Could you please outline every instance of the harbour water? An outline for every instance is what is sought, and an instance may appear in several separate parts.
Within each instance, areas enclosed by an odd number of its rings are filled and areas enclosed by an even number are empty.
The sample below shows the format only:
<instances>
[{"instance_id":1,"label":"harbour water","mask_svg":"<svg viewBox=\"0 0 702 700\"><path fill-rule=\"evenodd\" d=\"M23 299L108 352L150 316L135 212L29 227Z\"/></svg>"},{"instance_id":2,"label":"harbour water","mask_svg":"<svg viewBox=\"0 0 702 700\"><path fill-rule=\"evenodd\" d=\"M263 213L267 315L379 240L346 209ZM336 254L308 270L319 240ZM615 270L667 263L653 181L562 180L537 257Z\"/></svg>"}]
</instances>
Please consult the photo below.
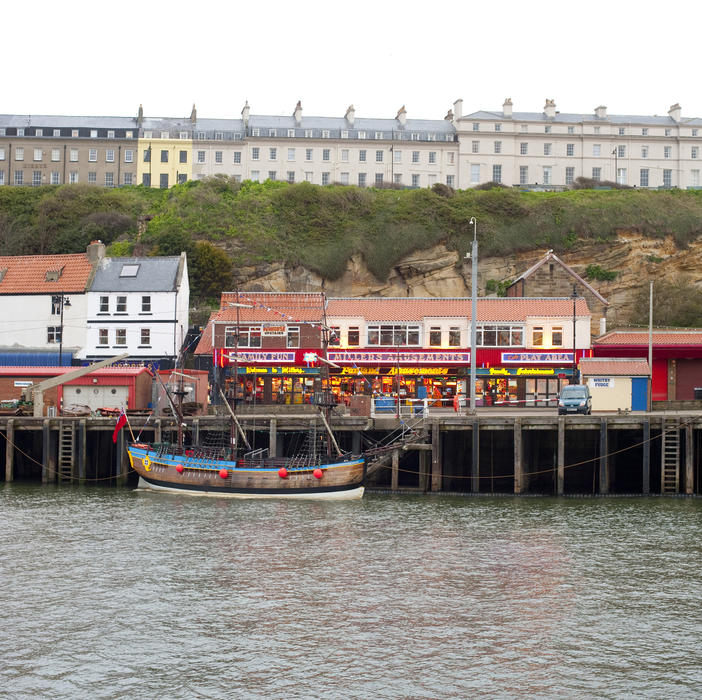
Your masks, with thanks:
<instances>
[{"instance_id":1,"label":"harbour water","mask_svg":"<svg viewBox=\"0 0 702 700\"><path fill-rule=\"evenodd\" d=\"M542 698L699 698L702 685L702 498L648 498L446 497L369 495L357 502L221 500L103 488L44 487L15 482L0 487L0 630L0 696L14 698L403 698L537 697Z\"/></svg>"}]
</instances>

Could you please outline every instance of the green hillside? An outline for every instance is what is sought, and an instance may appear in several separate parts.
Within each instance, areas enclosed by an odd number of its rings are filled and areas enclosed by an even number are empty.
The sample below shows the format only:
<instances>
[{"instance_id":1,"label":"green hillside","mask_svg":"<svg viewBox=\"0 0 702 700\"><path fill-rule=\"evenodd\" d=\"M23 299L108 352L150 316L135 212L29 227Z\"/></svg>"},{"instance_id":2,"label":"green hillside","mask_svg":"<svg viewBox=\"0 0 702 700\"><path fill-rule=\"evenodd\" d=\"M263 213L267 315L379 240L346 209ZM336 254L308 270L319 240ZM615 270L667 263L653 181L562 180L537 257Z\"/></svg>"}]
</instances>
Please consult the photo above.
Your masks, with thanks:
<instances>
[{"instance_id":1,"label":"green hillside","mask_svg":"<svg viewBox=\"0 0 702 700\"><path fill-rule=\"evenodd\" d=\"M331 279L340 277L351 254L360 253L375 276L381 281L398 261L411 252L443 242L451 249L469 250L473 232L468 220L475 215L482 256L507 255L516 251L551 248L558 252L570 251L583 242L608 241L620 230L636 231L651 237L673 236L682 248L702 230L702 191L576 190L559 193L522 192L506 188L454 191L440 184L432 189L400 190L280 183L238 183L224 176L162 190L139 187L107 189L84 185L49 187L0 187L0 255L81 252L91 240L102 239L113 255L131 255L136 243L143 244L142 254L167 255L188 251L194 301L216 298L221 290L232 286L232 271L240 266L280 261L290 265L302 265Z\"/></svg>"}]
</instances>

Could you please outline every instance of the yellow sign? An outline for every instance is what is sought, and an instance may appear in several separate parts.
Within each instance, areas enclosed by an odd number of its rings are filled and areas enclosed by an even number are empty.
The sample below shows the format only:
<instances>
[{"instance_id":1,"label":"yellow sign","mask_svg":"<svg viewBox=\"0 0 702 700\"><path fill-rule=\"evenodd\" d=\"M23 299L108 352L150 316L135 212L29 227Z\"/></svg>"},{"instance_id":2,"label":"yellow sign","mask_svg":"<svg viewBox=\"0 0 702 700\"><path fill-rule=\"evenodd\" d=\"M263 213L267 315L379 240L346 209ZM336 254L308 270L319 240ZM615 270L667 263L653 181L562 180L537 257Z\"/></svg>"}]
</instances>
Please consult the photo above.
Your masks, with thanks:
<instances>
[{"instance_id":1,"label":"yellow sign","mask_svg":"<svg viewBox=\"0 0 702 700\"><path fill-rule=\"evenodd\" d=\"M393 376L400 375L416 375L420 376L425 375L448 375L448 368L426 367L428 368L418 367L397 367L395 366L390 368L388 374Z\"/></svg>"},{"instance_id":2,"label":"yellow sign","mask_svg":"<svg viewBox=\"0 0 702 700\"><path fill-rule=\"evenodd\" d=\"M552 368L517 368L517 375L554 375L554 369Z\"/></svg>"},{"instance_id":3,"label":"yellow sign","mask_svg":"<svg viewBox=\"0 0 702 700\"><path fill-rule=\"evenodd\" d=\"M353 375L357 376L365 374L379 374L379 368L363 367L364 368L354 367L342 367L341 375Z\"/></svg>"},{"instance_id":4,"label":"yellow sign","mask_svg":"<svg viewBox=\"0 0 702 700\"><path fill-rule=\"evenodd\" d=\"M504 368L490 368L489 370L489 374L492 375L509 375L510 373L508 369Z\"/></svg>"}]
</instances>

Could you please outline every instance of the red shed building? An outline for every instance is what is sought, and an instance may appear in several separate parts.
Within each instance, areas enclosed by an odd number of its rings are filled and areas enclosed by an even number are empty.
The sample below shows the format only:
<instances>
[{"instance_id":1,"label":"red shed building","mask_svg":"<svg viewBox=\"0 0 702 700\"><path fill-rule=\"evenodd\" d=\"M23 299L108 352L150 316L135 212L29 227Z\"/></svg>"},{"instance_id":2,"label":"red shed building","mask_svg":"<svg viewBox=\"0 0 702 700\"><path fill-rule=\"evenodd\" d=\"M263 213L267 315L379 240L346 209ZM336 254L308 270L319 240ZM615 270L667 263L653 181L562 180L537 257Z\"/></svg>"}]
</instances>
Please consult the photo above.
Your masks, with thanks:
<instances>
[{"instance_id":1,"label":"red shed building","mask_svg":"<svg viewBox=\"0 0 702 700\"><path fill-rule=\"evenodd\" d=\"M655 329L652 334L652 401L678 401L702 398L702 329ZM593 344L593 356L598 357L619 357L648 358L649 346L649 334L645 329L629 330L623 329L610 332L596 339Z\"/></svg>"}]
</instances>

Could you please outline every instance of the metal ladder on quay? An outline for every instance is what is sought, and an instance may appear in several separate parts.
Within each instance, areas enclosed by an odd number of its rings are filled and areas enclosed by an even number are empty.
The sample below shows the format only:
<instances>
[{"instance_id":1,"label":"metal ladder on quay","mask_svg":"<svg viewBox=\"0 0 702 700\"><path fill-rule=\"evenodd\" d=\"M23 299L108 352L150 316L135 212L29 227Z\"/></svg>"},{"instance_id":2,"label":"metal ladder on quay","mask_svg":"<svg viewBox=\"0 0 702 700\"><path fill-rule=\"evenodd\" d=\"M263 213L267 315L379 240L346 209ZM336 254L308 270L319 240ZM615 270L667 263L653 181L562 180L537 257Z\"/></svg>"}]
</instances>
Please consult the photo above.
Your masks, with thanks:
<instances>
[{"instance_id":1,"label":"metal ladder on quay","mask_svg":"<svg viewBox=\"0 0 702 700\"><path fill-rule=\"evenodd\" d=\"M72 481L75 477L74 469L75 459L75 421L71 420L62 420L59 429L58 459L57 470L57 478L58 482Z\"/></svg>"},{"instance_id":2,"label":"metal ladder on quay","mask_svg":"<svg viewBox=\"0 0 702 700\"><path fill-rule=\"evenodd\" d=\"M661 493L677 493L679 489L680 435L679 418L663 418L662 425L661 466Z\"/></svg>"}]
</instances>

